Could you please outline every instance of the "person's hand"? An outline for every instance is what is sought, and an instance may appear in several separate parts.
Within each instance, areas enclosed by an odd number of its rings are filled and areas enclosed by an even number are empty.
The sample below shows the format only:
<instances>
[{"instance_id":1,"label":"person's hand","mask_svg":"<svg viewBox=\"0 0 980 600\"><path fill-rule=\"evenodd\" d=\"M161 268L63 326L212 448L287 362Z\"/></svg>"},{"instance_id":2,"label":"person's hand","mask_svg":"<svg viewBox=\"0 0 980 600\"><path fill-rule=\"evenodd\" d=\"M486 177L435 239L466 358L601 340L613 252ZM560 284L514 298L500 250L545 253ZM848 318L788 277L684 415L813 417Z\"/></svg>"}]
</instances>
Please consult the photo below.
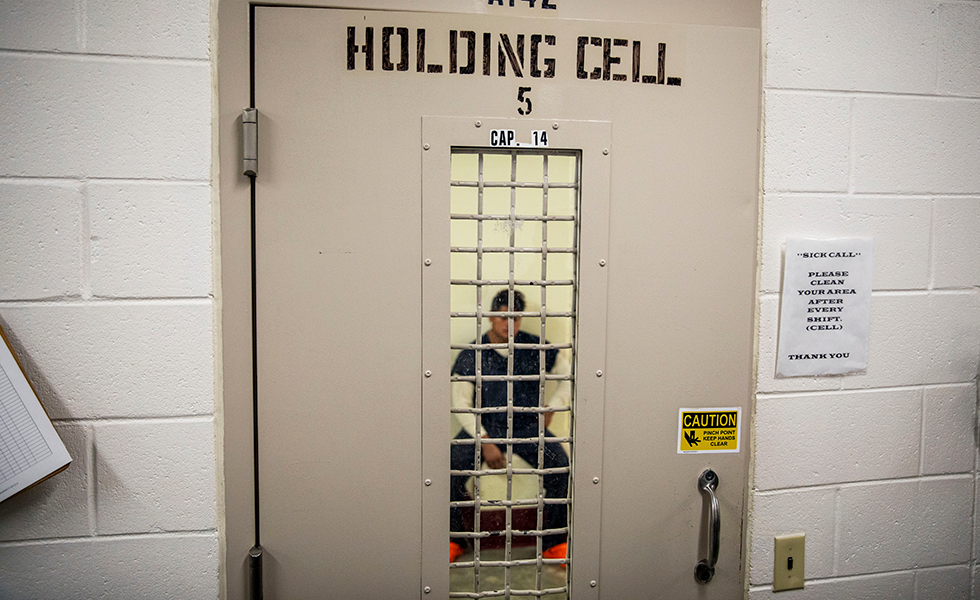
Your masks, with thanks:
<instances>
[{"instance_id":1,"label":"person's hand","mask_svg":"<svg viewBox=\"0 0 980 600\"><path fill-rule=\"evenodd\" d=\"M493 469L501 469L506 467L506 455L501 451L497 445L490 443L482 443L481 447L482 453L482 457L489 467Z\"/></svg>"}]
</instances>

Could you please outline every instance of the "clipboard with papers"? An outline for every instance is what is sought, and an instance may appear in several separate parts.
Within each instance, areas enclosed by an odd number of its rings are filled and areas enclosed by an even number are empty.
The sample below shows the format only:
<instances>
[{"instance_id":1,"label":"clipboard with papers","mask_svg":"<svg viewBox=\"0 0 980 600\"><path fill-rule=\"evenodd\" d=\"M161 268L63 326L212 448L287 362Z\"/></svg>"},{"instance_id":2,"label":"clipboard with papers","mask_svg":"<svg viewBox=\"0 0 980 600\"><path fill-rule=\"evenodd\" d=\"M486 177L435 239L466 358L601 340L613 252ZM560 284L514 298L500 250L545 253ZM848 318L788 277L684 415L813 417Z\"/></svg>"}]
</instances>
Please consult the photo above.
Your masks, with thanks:
<instances>
[{"instance_id":1,"label":"clipboard with papers","mask_svg":"<svg viewBox=\"0 0 980 600\"><path fill-rule=\"evenodd\" d=\"M4 332L0 329L0 387L0 502L66 469L72 460L15 356Z\"/></svg>"}]
</instances>

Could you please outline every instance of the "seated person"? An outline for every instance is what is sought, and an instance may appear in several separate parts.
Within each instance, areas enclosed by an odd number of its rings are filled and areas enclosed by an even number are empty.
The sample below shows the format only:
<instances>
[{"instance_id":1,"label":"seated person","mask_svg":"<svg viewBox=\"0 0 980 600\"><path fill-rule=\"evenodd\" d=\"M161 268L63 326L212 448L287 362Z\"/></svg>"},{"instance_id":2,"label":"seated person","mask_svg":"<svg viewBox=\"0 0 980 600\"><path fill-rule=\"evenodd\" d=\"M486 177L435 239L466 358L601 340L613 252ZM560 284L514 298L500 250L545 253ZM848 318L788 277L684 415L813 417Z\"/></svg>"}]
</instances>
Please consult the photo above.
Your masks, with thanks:
<instances>
[{"instance_id":1,"label":"seated person","mask_svg":"<svg viewBox=\"0 0 980 600\"><path fill-rule=\"evenodd\" d=\"M508 436L506 412L481 414L481 438L537 438L539 413L514 412L512 436ZM521 317L489 316L491 328L482 337L481 344L508 344L510 334L508 321L512 319L513 344L540 344L540 337L519 330ZM538 443L513 444L513 454L522 458L531 465L546 469L569 467L569 459L559 442L549 442L544 444L544 462L538 466ZM481 353L481 375L508 375L508 348L497 349L483 349ZM540 349L519 348L514 350L512 375L539 375ZM513 405L519 407L538 407L540 380L512 382ZM483 408L507 406L507 381L483 381L481 403ZM475 462L475 444L451 445L451 470L472 470L481 468ZM472 408L475 404L475 383L466 381L452 383L451 397L453 408ZM568 498L568 472L543 475L543 486L547 498ZM542 545L544 558L566 558L567 535L563 532L543 536ZM516 289L513 293L513 308L509 304L509 289L497 293L492 302L491 311L523 312L525 307L524 295ZM483 441L481 445L482 458L491 469L506 468L506 447ZM545 505L544 516L544 529L559 529L567 526L567 504ZM472 376L476 374L476 350L467 348L459 354L452 369L452 375ZM570 374L570 365L557 349L544 350L546 372L554 374ZM564 379L543 405L549 407L567 405L570 397L570 382ZM456 439L474 439L476 428L475 414L455 413L462 427ZM467 500L466 483L469 476L455 475L450 478L451 501ZM463 531L461 508L450 508L450 534ZM450 541L450 562L455 561L464 550L459 543ZM547 428L554 413L547 412L543 414L546 437L555 437Z\"/></svg>"}]
</instances>

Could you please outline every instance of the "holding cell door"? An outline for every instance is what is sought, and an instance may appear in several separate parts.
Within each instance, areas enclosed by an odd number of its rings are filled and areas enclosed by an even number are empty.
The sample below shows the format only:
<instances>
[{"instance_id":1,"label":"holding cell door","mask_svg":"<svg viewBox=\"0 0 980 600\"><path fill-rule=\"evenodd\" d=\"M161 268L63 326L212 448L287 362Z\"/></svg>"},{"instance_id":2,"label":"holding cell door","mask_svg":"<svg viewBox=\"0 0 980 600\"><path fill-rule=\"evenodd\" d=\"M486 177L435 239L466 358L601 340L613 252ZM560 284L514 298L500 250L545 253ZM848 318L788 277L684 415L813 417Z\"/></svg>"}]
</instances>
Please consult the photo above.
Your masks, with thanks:
<instances>
[{"instance_id":1,"label":"holding cell door","mask_svg":"<svg viewBox=\"0 0 980 600\"><path fill-rule=\"evenodd\" d=\"M725 26L724 13L690 25L689 3L561 3L563 14L526 3L458 4L467 14L439 13L450 5L424 0L410 12L377 10L376 3L352 2L364 9L255 5L228 0L252 18L227 31L253 32L241 58L254 97L222 99L222 157L242 142L225 134L247 105L260 113L261 173L253 179L221 178L222 333L228 596L240 598L249 548L262 542L266 598L351 598L546 597L591 600L656 596L704 600L737 597L743 590L742 531L737 525L721 529L716 576L705 586L694 581L694 565L708 553L698 475L709 467L726 483L716 491L723 523L742 522L747 454L681 455L677 453L677 408L740 406L746 415L751 394L757 199L758 31ZM596 20L612 9L629 11L630 23ZM228 99L237 99L233 118L224 118ZM235 332L250 331L254 321L255 345ZM450 563L451 541L463 552ZM235 172L222 158L222 174Z\"/></svg>"}]
</instances>

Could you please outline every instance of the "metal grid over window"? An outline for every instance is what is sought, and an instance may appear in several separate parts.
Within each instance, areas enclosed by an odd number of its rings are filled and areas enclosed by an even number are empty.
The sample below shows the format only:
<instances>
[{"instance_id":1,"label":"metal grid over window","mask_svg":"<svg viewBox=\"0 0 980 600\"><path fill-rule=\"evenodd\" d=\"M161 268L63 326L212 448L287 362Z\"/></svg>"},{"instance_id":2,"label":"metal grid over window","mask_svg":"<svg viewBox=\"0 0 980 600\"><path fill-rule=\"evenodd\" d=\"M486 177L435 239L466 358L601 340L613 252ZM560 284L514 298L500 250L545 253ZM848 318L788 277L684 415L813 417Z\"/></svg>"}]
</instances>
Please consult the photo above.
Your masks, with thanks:
<instances>
[{"instance_id":1,"label":"metal grid over window","mask_svg":"<svg viewBox=\"0 0 980 600\"><path fill-rule=\"evenodd\" d=\"M451 443L453 485L451 539L468 551L452 565L450 597L467 598L526 596L553 598L567 598L567 559L559 550L568 536L572 401L574 386L577 252L581 165L579 152L544 148L522 149L453 148L451 174L451 316L454 437ZM504 464L493 467L484 451L490 443L503 453ZM460 486L467 481L465 496Z\"/></svg>"}]
</instances>

